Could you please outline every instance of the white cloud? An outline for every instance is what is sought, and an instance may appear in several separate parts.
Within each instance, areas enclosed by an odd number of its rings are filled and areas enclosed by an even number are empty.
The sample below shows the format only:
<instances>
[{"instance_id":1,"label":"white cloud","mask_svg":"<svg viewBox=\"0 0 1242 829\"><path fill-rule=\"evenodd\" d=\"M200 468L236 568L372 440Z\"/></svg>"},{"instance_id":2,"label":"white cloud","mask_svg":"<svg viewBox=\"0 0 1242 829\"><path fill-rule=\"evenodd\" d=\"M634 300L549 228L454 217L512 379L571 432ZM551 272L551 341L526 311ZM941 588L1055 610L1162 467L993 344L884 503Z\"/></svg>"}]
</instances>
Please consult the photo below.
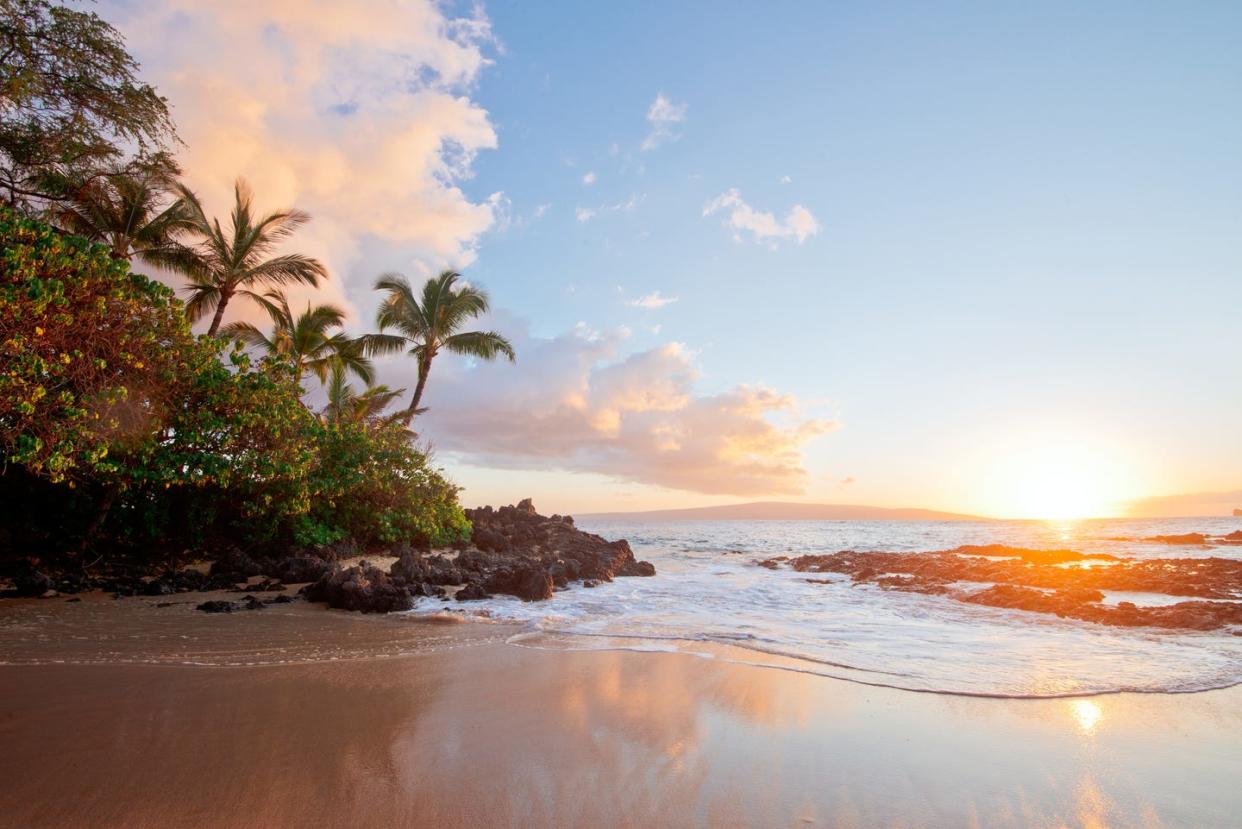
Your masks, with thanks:
<instances>
[{"instance_id":1,"label":"white cloud","mask_svg":"<svg viewBox=\"0 0 1242 829\"><path fill-rule=\"evenodd\" d=\"M780 182L784 184L788 184L792 182L791 176L784 175L780 178Z\"/></svg>"},{"instance_id":2,"label":"white cloud","mask_svg":"<svg viewBox=\"0 0 1242 829\"><path fill-rule=\"evenodd\" d=\"M773 245L782 240L794 239L800 244L820 231L818 222L807 208L796 204L788 212L783 220L778 218L772 212L757 210L743 200L738 189L732 188L706 204L701 215L705 217L723 211L727 213L724 225L738 232L738 240L742 232L748 233L757 241Z\"/></svg>"},{"instance_id":3,"label":"white cloud","mask_svg":"<svg viewBox=\"0 0 1242 829\"><path fill-rule=\"evenodd\" d=\"M645 198L645 194L633 194L623 202L612 204L606 204L595 207L578 207L575 212L577 220L584 223L596 218L605 213L616 212L630 213L634 211Z\"/></svg>"},{"instance_id":4,"label":"white cloud","mask_svg":"<svg viewBox=\"0 0 1242 829\"><path fill-rule=\"evenodd\" d=\"M518 352L518 363L482 363L471 366L456 358L438 359L425 398L429 411L418 420L419 430L433 437L438 452L466 462L513 469L557 469L602 473L626 480L704 493L758 496L801 493L808 478L801 459L804 444L834 427L830 422L799 417L795 399L766 388L741 385L719 394L701 395L694 388L699 374L692 352L677 342L626 355L620 353L627 331L600 332L581 324L574 332L554 338L535 337L513 320L493 320L486 324L506 332Z\"/></svg>"},{"instance_id":5,"label":"white cloud","mask_svg":"<svg viewBox=\"0 0 1242 829\"><path fill-rule=\"evenodd\" d=\"M537 206L534 211L534 218L541 218L547 214L552 205L545 203Z\"/></svg>"},{"instance_id":6,"label":"white cloud","mask_svg":"<svg viewBox=\"0 0 1242 829\"><path fill-rule=\"evenodd\" d=\"M214 0L168 0L158 3L114 3L100 11L123 31L147 78L170 100L185 148L179 153L187 183L201 194L209 211L224 216L230 206L232 181L242 175L253 185L260 209L295 205L310 212L314 220L294 238L298 250L322 258L333 273L322 298L347 303L345 276L366 254L359 241L369 238L404 258L436 268L470 264L482 234L492 227L503 204L499 194L481 202L472 201L459 187L470 176L477 152L498 146L488 112L469 97L494 45L488 20L478 9L470 17L452 18L431 0L396 3L380 0L343 4L322 0ZM367 286L375 274L362 274L358 280Z\"/></svg>"},{"instance_id":7,"label":"white cloud","mask_svg":"<svg viewBox=\"0 0 1242 829\"><path fill-rule=\"evenodd\" d=\"M642 150L650 150L654 149L666 141L675 140L680 137L676 127L685 121L687 104L675 104L662 93L659 93L650 107L646 116L650 126L649 132L642 144Z\"/></svg>"},{"instance_id":8,"label":"white cloud","mask_svg":"<svg viewBox=\"0 0 1242 829\"><path fill-rule=\"evenodd\" d=\"M595 183L597 179L596 173L593 171L589 171L583 176L582 181L584 185L591 185Z\"/></svg>"},{"instance_id":9,"label":"white cloud","mask_svg":"<svg viewBox=\"0 0 1242 829\"><path fill-rule=\"evenodd\" d=\"M635 299L627 301L627 306L649 309L658 309L674 303L678 301L679 297L669 297L663 296L658 290Z\"/></svg>"}]
</instances>

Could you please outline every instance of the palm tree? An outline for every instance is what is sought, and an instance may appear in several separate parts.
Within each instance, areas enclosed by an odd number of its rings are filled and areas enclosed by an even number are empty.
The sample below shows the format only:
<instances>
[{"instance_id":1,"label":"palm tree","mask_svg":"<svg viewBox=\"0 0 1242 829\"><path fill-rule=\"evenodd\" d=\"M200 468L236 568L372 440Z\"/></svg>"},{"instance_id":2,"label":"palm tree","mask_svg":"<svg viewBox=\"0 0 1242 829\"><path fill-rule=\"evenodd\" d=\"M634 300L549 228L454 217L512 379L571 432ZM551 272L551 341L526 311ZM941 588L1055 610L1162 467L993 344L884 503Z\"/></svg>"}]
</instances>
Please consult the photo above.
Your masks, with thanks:
<instances>
[{"instance_id":1,"label":"palm tree","mask_svg":"<svg viewBox=\"0 0 1242 829\"><path fill-rule=\"evenodd\" d=\"M320 416L329 423L350 423L361 424L381 419L385 409L404 393L405 389L391 389L385 385L370 386L361 393L356 392L347 382L347 374L343 365L339 363L332 366L327 387L328 401Z\"/></svg>"},{"instance_id":2,"label":"palm tree","mask_svg":"<svg viewBox=\"0 0 1242 829\"><path fill-rule=\"evenodd\" d=\"M259 216L254 213L252 192L243 180L238 179L235 185L235 200L229 233L223 229L218 219L209 219L196 195L185 186L178 186L177 191L186 207L197 243L192 246L180 246L152 257L155 262L182 273L188 278L189 297L186 308L191 320L196 320L215 310L207 334L216 334L229 301L238 294L262 302L256 289L298 283L317 286L319 278L327 278L326 268L316 259L299 254L288 254L269 257L275 248L309 220L308 214L295 209L282 210Z\"/></svg>"},{"instance_id":3,"label":"palm tree","mask_svg":"<svg viewBox=\"0 0 1242 829\"><path fill-rule=\"evenodd\" d=\"M138 174L123 173L97 178L77 190L69 201L55 210L55 220L65 231L111 246L113 258L131 260L136 255L153 254L152 259L171 245L177 236L191 229L187 207L180 198L166 203L173 186L169 174L156 170Z\"/></svg>"},{"instance_id":4,"label":"palm tree","mask_svg":"<svg viewBox=\"0 0 1242 829\"><path fill-rule=\"evenodd\" d=\"M485 331L458 331L468 321L487 311L490 303L484 290L467 285L455 289L460 273L446 271L424 283L421 299L415 295L408 281L399 274L386 274L376 282L376 289L388 292L376 315L380 333L363 337L369 353L392 353L405 349L416 359L418 370L417 382L410 404L402 416L406 424L417 414L432 362L441 350L488 360L503 354L512 362L516 359L511 345L500 333ZM397 329L395 334L384 333L389 328Z\"/></svg>"},{"instance_id":5,"label":"palm tree","mask_svg":"<svg viewBox=\"0 0 1242 829\"><path fill-rule=\"evenodd\" d=\"M369 385L373 379L373 369L365 355L362 341L351 339L340 331L332 332L344 324L345 312L336 306L307 304L306 310L295 317L285 296L281 292L271 291L254 298L262 305L272 319L273 329L269 337L251 323L237 322L222 327L221 333L237 339L270 355L286 358L291 362L299 380L309 371L325 384L329 374L337 367L353 373Z\"/></svg>"}]
</instances>

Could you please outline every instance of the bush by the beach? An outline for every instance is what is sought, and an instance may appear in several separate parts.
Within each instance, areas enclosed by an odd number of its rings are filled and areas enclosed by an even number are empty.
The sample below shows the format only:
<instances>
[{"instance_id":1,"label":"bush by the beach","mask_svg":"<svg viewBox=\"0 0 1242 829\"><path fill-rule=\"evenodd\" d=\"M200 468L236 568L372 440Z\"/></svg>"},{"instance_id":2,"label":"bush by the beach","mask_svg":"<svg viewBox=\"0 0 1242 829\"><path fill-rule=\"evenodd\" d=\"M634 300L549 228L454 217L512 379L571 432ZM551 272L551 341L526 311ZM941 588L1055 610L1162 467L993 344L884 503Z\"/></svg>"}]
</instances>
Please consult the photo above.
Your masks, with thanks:
<instances>
[{"instance_id":1,"label":"bush by the beach","mask_svg":"<svg viewBox=\"0 0 1242 829\"><path fill-rule=\"evenodd\" d=\"M457 502L457 489L428 464L427 455L412 444L408 431L397 422L358 423L343 421L320 424L313 434L319 460L308 481L313 494L308 511L294 520L297 542L304 544L323 544L351 538L363 546L410 541L426 544L445 545L469 539L471 526Z\"/></svg>"},{"instance_id":2,"label":"bush by the beach","mask_svg":"<svg viewBox=\"0 0 1242 829\"><path fill-rule=\"evenodd\" d=\"M302 390L291 368L275 357L256 362L238 348L228 351L224 340L193 335L181 304L166 286L130 272L128 262L111 256L108 249L0 208L0 519L0 555L8 558L142 553L157 557L236 546L271 553L290 546L352 539L362 545L400 541L446 543L468 537L469 525L456 501L456 490L428 461L402 426L380 422L330 422L316 416L301 401Z\"/></svg>"}]
</instances>

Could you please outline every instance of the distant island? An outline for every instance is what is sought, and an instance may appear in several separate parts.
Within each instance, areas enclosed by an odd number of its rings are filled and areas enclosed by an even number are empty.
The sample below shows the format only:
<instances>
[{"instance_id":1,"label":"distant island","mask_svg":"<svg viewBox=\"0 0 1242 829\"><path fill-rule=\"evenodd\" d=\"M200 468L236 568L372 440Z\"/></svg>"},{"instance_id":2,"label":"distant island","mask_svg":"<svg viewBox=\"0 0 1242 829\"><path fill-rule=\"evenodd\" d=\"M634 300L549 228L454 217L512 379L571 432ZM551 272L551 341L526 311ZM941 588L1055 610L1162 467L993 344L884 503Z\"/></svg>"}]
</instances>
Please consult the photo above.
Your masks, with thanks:
<instances>
[{"instance_id":1,"label":"distant island","mask_svg":"<svg viewBox=\"0 0 1242 829\"><path fill-rule=\"evenodd\" d=\"M906 521L979 521L992 520L980 516L923 509L905 508L886 508L862 505L821 504L789 502L753 502L741 504L708 507L627 512L616 512L585 514L578 516L582 520L629 520L633 519L677 521L682 520L883 520Z\"/></svg>"}]
</instances>

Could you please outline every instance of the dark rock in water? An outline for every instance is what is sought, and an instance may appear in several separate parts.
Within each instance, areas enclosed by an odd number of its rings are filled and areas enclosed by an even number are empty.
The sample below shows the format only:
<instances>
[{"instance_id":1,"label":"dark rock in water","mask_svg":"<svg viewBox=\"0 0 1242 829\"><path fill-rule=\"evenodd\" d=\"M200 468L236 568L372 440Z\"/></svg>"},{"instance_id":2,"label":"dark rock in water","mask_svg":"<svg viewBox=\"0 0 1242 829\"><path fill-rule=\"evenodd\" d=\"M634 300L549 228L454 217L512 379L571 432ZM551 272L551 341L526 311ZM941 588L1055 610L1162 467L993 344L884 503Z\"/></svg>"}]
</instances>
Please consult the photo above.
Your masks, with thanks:
<instances>
[{"instance_id":1,"label":"dark rock in water","mask_svg":"<svg viewBox=\"0 0 1242 829\"><path fill-rule=\"evenodd\" d=\"M471 582L456 593L455 598L458 601L477 600L487 599L491 597L479 582Z\"/></svg>"},{"instance_id":2,"label":"dark rock in water","mask_svg":"<svg viewBox=\"0 0 1242 829\"><path fill-rule=\"evenodd\" d=\"M236 606L233 602L218 600L212 600L197 605L196 609L208 613L231 613L236 610Z\"/></svg>"},{"instance_id":3,"label":"dark rock in water","mask_svg":"<svg viewBox=\"0 0 1242 829\"><path fill-rule=\"evenodd\" d=\"M484 584L484 589L489 592L513 595L526 601L539 601L551 598L553 591L553 579L541 565L535 562L521 562L504 568L493 573Z\"/></svg>"},{"instance_id":4,"label":"dark rock in water","mask_svg":"<svg viewBox=\"0 0 1242 829\"><path fill-rule=\"evenodd\" d=\"M1205 546L1208 540L1206 536L1200 533L1185 533L1187 534L1167 535L1160 535L1152 536L1146 539L1151 542L1170 545L1191 546Z\"/></svg>"},{"instance_id":5,"label":"dark rock in water","mask_svg":"<svg viewBox=\"0 0 1242 829\"><path fill-rule=\"evenodd\" d=\"M252 596L248 596L239 602L234 602L219 600L212 600L199 604L195 609L208 613L231 613L242 610L260 610L264 608L264 603Z\"/></svg>"},{"instance_id":6,"label":"dark rock in water","mask_svg":"<svg viewBox=\"0 0 1242 829\"><path fill-rule=\"evenodd\" d=\"M412 606L412 598L408 588L377 567L364 562L358 566L342 569L337 568L326 574L307 589L306 596L310 601L326 602L330 607L365 612L389 612L407 610Z\"/></svg>"},{"instance_id":7,"label":"dark rock in water","mask_svg":"<svg viewBox=\"0 0 1242 829\"><path fill-rule=\"evenodd\" d=\"M292 603L296 601L294 597L286 594L282 594L267 600L266 604L285 604Z\"/></svg>"},{"instance_id":8,"label":"dark rock in water","mask_svg":"<svg viewBox=\"0 0 1242 829\"><path fill-rule=\"evenodd\" d=\"M620 575L625 576L651 577L656 574L654 565L646 561L635 561L628 565Z\"/></svg>"},{"instance_id":9,"label":"dark rock in water","mask_svg":"<svg viewBox=\"0 0 1242 829\"><path fill-rule=\"evenodd\" d=\"M75 603L80 602L83 600L79 597L74 596L66 600L66 603Z\"/></svg>"}]
</instances>

